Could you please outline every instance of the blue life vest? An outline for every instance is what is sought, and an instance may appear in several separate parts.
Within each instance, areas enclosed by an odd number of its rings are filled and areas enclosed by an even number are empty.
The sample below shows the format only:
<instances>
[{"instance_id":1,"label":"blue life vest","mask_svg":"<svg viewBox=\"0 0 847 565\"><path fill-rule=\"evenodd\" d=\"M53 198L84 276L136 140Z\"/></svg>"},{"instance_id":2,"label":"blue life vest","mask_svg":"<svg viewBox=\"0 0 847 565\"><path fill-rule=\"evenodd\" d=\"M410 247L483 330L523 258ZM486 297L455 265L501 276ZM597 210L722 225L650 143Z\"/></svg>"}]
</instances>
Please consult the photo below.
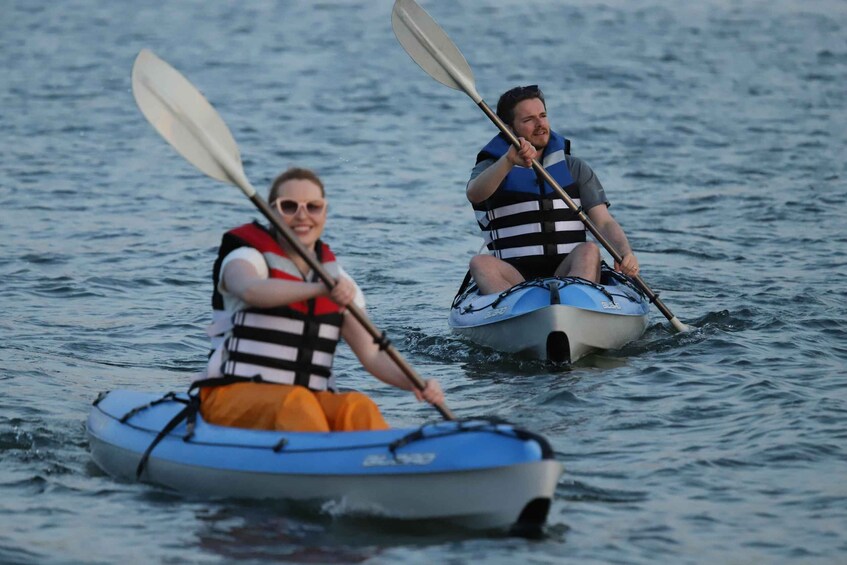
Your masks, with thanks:
<instances>
[{"instance_id":1,"label":"blue life vest","mask_svg":"<svg viewBox=\"0 0 847 565\"><path fill-rule=\"evenodd\" d=\"M550 185L538 176L533 168L514 166L493 195L484 201L473 205L478 223L487 247L495 256L512 264L519 268L522 263L530 261L537 265L539 260L547 262L550 266L550 274L574 247L586 240L586 229L575 212L571 211ZM565 156L569 153L570 142L551 130L550 138L540 161L542 165L567 193L576 205L580 206L579 188L572 178ZM508 151L510 144L503 134L498 134L478 154L477 163L490 159L497 160Z\"/></svg>"}]
</instances>

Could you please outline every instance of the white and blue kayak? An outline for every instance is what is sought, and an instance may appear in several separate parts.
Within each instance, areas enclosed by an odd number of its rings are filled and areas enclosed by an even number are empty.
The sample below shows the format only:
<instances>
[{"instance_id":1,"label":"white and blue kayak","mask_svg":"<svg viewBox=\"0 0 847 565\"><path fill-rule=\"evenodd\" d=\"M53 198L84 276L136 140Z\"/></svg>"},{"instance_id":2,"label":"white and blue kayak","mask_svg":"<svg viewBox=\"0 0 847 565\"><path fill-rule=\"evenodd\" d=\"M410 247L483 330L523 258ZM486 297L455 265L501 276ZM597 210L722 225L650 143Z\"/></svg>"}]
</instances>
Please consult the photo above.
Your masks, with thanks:
<instances>
[{"instance_id":1,"label":"white and blue kayak","mask_svg":"<svg viewBox=\"0 0 847 565\"><path fill-rule=\"evenodd\" d=\"M595 351L617 349L641 336L646 329L650 302L628 277L609 269L604 263L599 285L580 278L568 277L537 278L523 282L501 293L482 295L474 282L468 278L453 301L448 324L456 332L474 342L504 353L513 353L556 362L573 362Z\"/></svg>"},{"instance_id":2,"label":"white and blue kayak","mask_svg":"<svg viewBox=\"0 0 847 565\"><path fill-rule=\"evenodd\" d=\"M406 520L435 520L474 529L509 530L530 535L544 524L562 469L546 439L508 424L483 420L438 422L416 428L376 431L315 433L262 431L218 426L204 422L199 413L185 421L176 417L191 404L186 394L160 394L119 390L102 394L88 415L87 430L93 461L108 474L127 481L137 479L186 493L216 498L275 499L315 504L323 510L343 508L343 513Z\"/></svg>"}]
</instances>

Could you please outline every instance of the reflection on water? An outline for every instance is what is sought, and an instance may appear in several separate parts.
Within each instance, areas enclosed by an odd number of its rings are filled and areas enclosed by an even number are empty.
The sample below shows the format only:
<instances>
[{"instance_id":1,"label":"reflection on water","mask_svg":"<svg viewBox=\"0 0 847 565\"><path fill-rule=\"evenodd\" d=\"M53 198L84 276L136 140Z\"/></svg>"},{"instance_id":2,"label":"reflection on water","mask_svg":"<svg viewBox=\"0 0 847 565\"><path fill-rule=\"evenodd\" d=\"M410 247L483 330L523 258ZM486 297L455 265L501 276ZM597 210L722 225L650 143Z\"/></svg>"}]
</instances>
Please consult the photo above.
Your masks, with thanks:
<instances>
[{"instance_id":1,"label":"reflection on water","mask_svg":"<svg viewBox=\"0 0 847 565\"><path fill-rule=\"evenodd\" d=\"M465 542L487 538L504 540L508 539L502 533L470 531L436 522L422 521L402 521L360 516L332 516L309 507L275 502L256 502L252 501L211 506L196 512L195 536L197 549L231 560L246 560L303 563L309 562L332 563L355 563L373 560L396 548L424 548L434 545ZM568 527L561 525L546 527L543 540L561 540Z\"/></svg>"},{"instance_id":2,"label":"reflection on water","mask_svg":"<svg viewBox=\"0 0 847 565\"><path fill-rule=\"evenodd\" d=\"M240 506L218 506L203 510L197 516L196 546L202 551L218 555L227 560L249 560L275 562L308 563L314 562L329 563L361 563L378 554L379 549L375 547L351 547L339 542L331 531L331 521L313 522L298 518L290 507L277 508L258 505Z\"/></svg>"}]
</instances>

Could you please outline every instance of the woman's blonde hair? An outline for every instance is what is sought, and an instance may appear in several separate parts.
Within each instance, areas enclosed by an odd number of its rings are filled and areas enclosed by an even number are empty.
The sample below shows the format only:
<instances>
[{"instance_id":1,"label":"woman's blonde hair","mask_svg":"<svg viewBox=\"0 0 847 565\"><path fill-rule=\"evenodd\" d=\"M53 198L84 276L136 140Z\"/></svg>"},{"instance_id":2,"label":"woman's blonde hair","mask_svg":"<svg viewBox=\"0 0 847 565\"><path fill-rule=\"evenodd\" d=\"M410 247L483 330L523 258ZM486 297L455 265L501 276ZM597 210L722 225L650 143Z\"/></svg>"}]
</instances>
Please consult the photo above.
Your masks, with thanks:
<instances>
[{"instance_id":1,"label":"woman's blonde hair","mask_svg":"<svg viewBox=\"0 0 847 565\"><path fill-rule=\"evenodd\" d=\"M320 188L321 196L325 198L325 189L322 182L316 173L309 169L297 167L292 167L285 171L275 178L271 186L268 196L268 201L272 203L275 199L280 185L289 180L297 179L298 180L307 180L312 182Z\"/></svg>"}]
</instances>

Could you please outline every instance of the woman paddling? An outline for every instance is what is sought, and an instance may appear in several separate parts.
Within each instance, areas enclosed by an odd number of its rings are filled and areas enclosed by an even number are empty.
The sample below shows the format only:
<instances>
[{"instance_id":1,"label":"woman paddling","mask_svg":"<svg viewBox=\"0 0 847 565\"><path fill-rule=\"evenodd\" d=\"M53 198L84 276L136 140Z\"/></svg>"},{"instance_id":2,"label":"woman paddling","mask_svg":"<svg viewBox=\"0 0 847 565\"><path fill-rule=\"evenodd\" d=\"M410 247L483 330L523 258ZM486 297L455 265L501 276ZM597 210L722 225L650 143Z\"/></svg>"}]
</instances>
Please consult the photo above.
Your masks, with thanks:
<instances>
[{"instance_id":1,"label":"woman paddling","mask_svg":"<svg viewBox=\"0 0 847 565\"><path fill-rule=\"evenodd\" d=\"M338 282L331 291L311 272L305 260L291 250L281 235L257 223L246 224L225 233L213 271L213 323L209 330L213 348L205 379L194 383L200 387L201 413L206 420L214 424L259 429L318 432L385 429L389 428L372 399L359 392L336 393L331 369L337 341L344 339L368 371L381 380L404 390L413 390L417 398L435 404L443 403L443 393L437 380L427 380L423 391L418 391L358 321L344 313L344 307L353 302L362 307L365 300L357 286L341 268L328 246L320 240L326 222L327 206L323 184L313 171L293 167L276 178L271 187L268 200L302 244Z\"/></svg>"}]
</instances>

